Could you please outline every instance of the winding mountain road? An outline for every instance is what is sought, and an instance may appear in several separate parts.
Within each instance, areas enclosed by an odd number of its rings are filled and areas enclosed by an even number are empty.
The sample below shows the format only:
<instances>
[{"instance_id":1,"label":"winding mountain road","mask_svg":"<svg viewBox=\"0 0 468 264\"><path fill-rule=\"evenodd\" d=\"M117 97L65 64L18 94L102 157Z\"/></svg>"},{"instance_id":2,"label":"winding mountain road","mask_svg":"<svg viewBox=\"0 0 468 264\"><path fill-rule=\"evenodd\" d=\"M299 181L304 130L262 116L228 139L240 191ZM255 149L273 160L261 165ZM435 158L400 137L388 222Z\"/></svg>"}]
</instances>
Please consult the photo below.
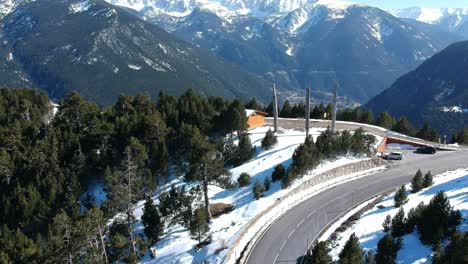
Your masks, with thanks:
<instances>
[{"instance_id":1,"label":"winding mountain road","mask_svg":"<svg viewBox=\"0 0 468 264\"><path fill-rule=\"evenodd\" d=\"M253 264L288 263L299 263L307 248L321 233L327 227L338 218L359 204L379 194L409 182L417 170L430 171L435 175L450 170L468 167L468 151L465 147L457 151L440 151L433 155L426 155L416 154L411 151L403 151L406 158L402 161L391 161L388 170L380 172L339 185L318 194L290 209L272 224L262 235L248 254L246 263ZM280 120L280 127L297 128L303 127L303 120ZM338 123L337 129L348 129L353 130L357 128L356 124ZM325 121L315 122L315 126L328 126L329 122ZM376 128L378 135L386 132ZM375 128L365 127L366 132Z\"/></svg>"}]
</instances>

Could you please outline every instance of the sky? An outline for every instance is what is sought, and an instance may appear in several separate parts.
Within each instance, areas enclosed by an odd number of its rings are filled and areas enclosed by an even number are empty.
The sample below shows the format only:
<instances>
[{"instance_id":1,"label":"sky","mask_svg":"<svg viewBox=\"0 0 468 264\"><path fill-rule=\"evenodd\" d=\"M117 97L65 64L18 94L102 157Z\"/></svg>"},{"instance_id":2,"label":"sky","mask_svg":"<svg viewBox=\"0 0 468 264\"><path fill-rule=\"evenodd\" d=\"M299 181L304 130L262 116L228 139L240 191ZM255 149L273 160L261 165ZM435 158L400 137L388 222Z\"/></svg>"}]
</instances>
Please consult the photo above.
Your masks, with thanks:
<instances>
[{"instance_id":1,"label":"sky","mask_svg":"<svg viewBox=\"0 0 468 264\"><path fill-rule=\"evenodd\" d=\"M468 7L468 0L355 0L351 0L351 2L361 3L386 9L389 8L399 8L416 6L425 7Z\"/></svg>"}]
</instances>

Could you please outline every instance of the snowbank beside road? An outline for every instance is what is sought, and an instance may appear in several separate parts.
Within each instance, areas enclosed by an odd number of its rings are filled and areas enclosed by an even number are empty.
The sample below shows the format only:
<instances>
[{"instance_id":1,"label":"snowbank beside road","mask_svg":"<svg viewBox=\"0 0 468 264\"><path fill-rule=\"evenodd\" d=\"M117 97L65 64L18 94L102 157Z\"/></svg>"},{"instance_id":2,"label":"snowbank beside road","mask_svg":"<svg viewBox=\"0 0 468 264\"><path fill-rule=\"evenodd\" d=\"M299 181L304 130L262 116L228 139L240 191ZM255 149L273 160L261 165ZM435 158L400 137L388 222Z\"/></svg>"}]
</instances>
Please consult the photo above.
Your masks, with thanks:
<instances>
[{"instance_id":1,"label":"snowbank beside road","mask_svg":"<svg viewBox=\"0 0 468 264\"><path fill-rule=\"evenodd\" d=\"M468 215L468 168L447 172L434 177L434 185L417 193L408 195L409 202L403 206L406 213L412 208L416 207L421 202L427 204L438 191L444 191L447 195L451 204L455 209L460 210L464 218L464 220L459 227L460 231L468 231L468 223L466 218ZM372 209L364 213L358 221L350 228L339 234L331 252L334 259L337 260L338 256L344 245L352 233L356 233L364 250L372 250L376 251L377 243L384 234L382 228L382 224L387 215L395 216L399 209L393 206L394 193L379 203ZM398 253L397 261L400 263L424 263L430 260L430 256L433 252L430 246L423 245L420 241L417 233L415 230L413 233L403 236L403 247ZM318 239L322 241L328 239L332 232L328 232ZM343 223L351 215L348 215L337 221ZM380 210L378 206L384 206ZM411 189L408 184L407 189Z\"/></svg>"}]
</instances>

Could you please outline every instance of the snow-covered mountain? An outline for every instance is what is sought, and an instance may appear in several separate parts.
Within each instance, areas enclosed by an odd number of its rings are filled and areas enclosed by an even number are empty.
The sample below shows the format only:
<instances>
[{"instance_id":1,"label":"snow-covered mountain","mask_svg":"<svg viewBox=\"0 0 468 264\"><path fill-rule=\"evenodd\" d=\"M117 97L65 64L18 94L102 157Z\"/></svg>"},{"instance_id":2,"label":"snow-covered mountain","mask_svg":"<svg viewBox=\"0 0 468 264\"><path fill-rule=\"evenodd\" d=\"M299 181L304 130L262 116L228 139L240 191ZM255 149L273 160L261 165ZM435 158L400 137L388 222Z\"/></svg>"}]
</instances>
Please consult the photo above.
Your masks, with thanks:
<instances>
[{"instance_id":1,"label":"snow-covered mountain","mask_svg":"<svg viewBox=\"0 0 468 264\"><path fill-rule=\"evenodd\" d=\"M401 18L412 19L421 22L433 25L437 25L448 31L457 33L462 35L468 38L468 7L464 8L433 8L413 7L408 8L398 9L389 10L390 13L396 16Z\"/></svg>"},{"instance_id":2,"label":"snow-covered mountain","mask_svg":"<svg viewBox=\"0 0 468 264\"><path fill-rule=\"evenodd\" d=\"M270 84L257 76L245 71L215 55L197 48L190 44L177 38L158 27L142 20L136 16L102 0L38 0L20 6L0 20L0 87L35 87L45 89L52 98L61 98L74 89L87 98L104 105L114 102L120 94L132 95L143 91L155 97L162 88L172 94L180 94L189 88L196 89L200 93L207 96L213 95L248 99L254 96L265 102L270 96Z\"/></svg>"},{"instance_id":3,"label":"snow-covered mountain","mask_svg":"<svg viewBox=\"0 0 468 264\"><path fill-rule=\"evenodd\" d=\"M459 35L443 30L434 30L431 25L422 23L415 20L398 18L380 9L341 0L104 0L111 4L119 6L133 14L212 54L234 64L262 79L274 82L280 87L293 93L308 86L320 92L328 92L332 90L336 79L342 86L340 94L362 104L389 86L400 76L415 68L423 61L452 43L461 39ZM11 3L31 0L5 0Z\"/></svg>"},{"instance_id":4,"label":"snow-covered mountain","mask_svg":"<svg viewBox=\"0 0 468 264\"><path fill-rule=\"evenodd\" d=\"M289 90L296 90L311 85L316 89L327 92L331 90L336 78L342 85L342 95L347 96L359 102L364 102L380 92L392 83L401 75L413 69L426 59L458 39L450 34L442 34L422 30L380 9L341 0L105 0L111 3L135 10L146 20L159 26L192 44L214 53L232 62Z\"/></svg>"},{"instance_id":5,"label":"snow-covered mountain","mask_svg":"<svg viewBox=\"0 0 468 264\"><path fill-rule=\"evenodd\" d=\"M315 2L310 0L108 0L111 4L119 5L139 11L153 10L173 16L185 16L187 15L197 8L211 11L223 17L227 17L241 15L267 16L270 15L289 12L305 5L309 2Z\"/></svg>"}]
</instances>

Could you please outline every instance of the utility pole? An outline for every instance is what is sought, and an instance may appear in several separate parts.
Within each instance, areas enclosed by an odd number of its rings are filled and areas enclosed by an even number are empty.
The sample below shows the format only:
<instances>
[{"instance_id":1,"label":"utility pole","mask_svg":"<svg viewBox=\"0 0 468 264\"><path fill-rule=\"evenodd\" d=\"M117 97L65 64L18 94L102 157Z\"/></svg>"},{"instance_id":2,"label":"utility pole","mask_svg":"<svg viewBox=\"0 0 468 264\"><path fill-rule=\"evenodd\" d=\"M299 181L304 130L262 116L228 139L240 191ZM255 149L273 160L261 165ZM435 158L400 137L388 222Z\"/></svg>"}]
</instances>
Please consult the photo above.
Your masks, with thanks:
<instances>
[{"instance_id":1,"label":"utility pole","mask_svg":"<svg viewBox=\"0 0 468 264\"><path fill-rule=\"evenodd\" d=\"M274 82L273 84L273 106L274 124L274 132L277 133L278 129L278 103L277 99L276 86Z\"/></svg>"},{"instance_id":2,"label":"utility pole","mask_svg":"<svg viewBox=\"0 0 468 264\"><path fill-rule=\"evenodd\" d=\"M306 137L310 136L309 135L310 123L310 88L306 88L306 108L305 115L306 119L305 123L306 133Z\"/></svg>"},{"instance_id":3,"label":"utility pole","mask_svg":"<svg viewBox=\"0 0 468 264\"><path fill-rule=\"evenodd\" d=\"M336 127L336 123L337 105L337 98L338 82L336 82L336 83L333 95L332 110L332 126L331 128L332 132L335 132Z\"/></svg>"}]
</instances>

